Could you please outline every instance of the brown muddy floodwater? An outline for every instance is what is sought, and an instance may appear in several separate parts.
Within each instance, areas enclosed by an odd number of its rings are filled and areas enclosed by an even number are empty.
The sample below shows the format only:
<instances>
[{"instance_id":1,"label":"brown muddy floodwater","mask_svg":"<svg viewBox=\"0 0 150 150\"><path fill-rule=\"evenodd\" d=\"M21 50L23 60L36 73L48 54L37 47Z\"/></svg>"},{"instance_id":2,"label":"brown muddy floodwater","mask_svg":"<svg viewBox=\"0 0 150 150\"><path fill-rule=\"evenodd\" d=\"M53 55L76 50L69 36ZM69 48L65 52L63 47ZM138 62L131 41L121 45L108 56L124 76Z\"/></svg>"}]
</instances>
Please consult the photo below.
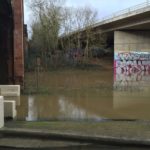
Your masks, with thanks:
<instances>
[{"instance_id":1,"label":"brown muddy floodwater","mask_svg":"<svg viewBox=\"0 0 150 150\"><path fill-rule=\"evenodd\" d=\"M48 94L34 95L21 96L21 105L17 107L17 119L20 120L34 121L41 120L92 120L99 121L102 119L140 119L145 120L150 119L150 72L139 72L131 74L125 74L123 73L114 77L113 72L113 67L111 62L104 62L100 64L105 67L103 67L88 69L61 69L61 70L39 73L39 88L47 88L49 92ZM34 84L36 88L36 77L35 73L27 73L26 78L28 81L29 86Z\"/></svg>"}]
</instances>

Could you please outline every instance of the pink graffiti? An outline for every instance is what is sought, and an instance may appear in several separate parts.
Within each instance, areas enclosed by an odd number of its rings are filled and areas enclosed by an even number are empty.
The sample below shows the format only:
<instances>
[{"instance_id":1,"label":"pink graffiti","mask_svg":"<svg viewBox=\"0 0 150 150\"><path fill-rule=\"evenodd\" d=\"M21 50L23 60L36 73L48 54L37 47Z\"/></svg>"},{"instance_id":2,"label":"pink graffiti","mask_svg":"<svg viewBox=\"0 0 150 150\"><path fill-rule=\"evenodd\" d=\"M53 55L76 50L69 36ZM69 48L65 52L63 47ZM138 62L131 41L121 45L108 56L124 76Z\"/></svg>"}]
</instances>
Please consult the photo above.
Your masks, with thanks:
<instances>
[{"instance_id":1,"label":"pink graffiti","mask_svg":"<svg viewBox=\"0 0 150 150\"><path fill-rule=\"evenodd\" d=\"M125 72L132 73L143 71L150 71L150 61L144 61L138 60L140 61L115 61L115 68L114 66L115 70L115 73L121 73Z\"/></svg>"},{"instance_id":2,"label":"pink graffiti","mask_svg":"<svg viewBox=\"0 0 150 150\"><path fill-rule=\"evenodd\" d=\"M148 52L117 52L116 54L115 52L114 69L114 83L116 86L117 87L130 87L135 86L133 87L140 85L138 86L142 87L141 84L144 83L146 84L149 80L150 82L150 53Z\"/></svg>"},{"instance_id":3,"label":"pink graffiti","mask_svg":"<svg viewBox=\"0 0 150 150\"><path fill-rule=\"evenodd\" d=\"M122 91L131 90L142 90L146 85L149 86L150 80L150 72L142 71L140 72L138 72L130 74L127 72L122 73L120 74L116 74L116 79L114 81L114 88L117 90L124 90Z\"/></svg>"},{"instance_id":4,"label":"pink graffiti","mask_svg":"<svg viewBox=\"0 0 150 150\"><path fill-rule=\"evenodd\" d=\"M119 53L120 52L116 53L115 52L114 68L115 74L118 73L128 72L130 73L144 71L150 71L150 53L148 52L128 52L130 53L125 52L121 52Z\"/></svg>"}]
</instances>

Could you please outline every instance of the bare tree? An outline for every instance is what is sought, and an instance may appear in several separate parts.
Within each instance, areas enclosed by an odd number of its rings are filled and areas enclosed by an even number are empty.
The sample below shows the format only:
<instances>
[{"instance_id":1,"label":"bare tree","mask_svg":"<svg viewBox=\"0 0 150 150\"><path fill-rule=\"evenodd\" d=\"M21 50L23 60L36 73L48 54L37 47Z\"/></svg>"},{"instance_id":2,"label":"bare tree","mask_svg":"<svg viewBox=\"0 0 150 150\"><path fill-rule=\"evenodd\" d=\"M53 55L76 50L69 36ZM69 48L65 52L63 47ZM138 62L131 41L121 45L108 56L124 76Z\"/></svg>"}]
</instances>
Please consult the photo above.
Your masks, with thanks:
<instances>
[{"instance_id":1,"label":"bare tree","mask_svg":"<svg viewBox=\"0 0 150 150\"><path fill-rule=\"evenodd\" d=\"M63 44L63 48L66 49L70 49L72 46L72 42L71 44L72 39L69 35L72 31L74 27L73 18L73 9L75 8L65 7L63 10L62 15L63 13L63 17L61 27L61 32L63 35L63 37L66 37L65 43L61 43Z\"/></svg>"},{"instance_id":2,"label":"bare tree","mask_svg":"<svg viewBox=\"0 0 150 150\"><path fill-rule=\"evenodd\" d=\"M89 49L91 45L90 46L90 41L92 41L94 37L94 32L92 31L93 29L92 27L95 22L96 22L97 12L98 11L93 10L89 7L85 7L83 10L83 25L85 29L86 36L85 41L86 41L86 45L84 53L85 57L87 58L89 57L89 53L90 49Z\"/></svg>"},{"instance_id":3,"label":"bare tree","mask_svg":"<svg viewBox=\"0 0 150 150\"><path fill-rule=\"evenodd\" d=\"M72 18L74 18L72 22L74 25L72 29L76 32L72 33L77 35L77 47L80 48L81 48L81 44L82 34L86 33L86 36L83 38L86 38L86 46L88 50L89 46L89 39L91 38L92 32L92 25L95 23L97 15L97 11L93 10L89 7L82 7L75 9L73 13Z\"/></svg>"},{"instance_id":4,"label":"bare tree","mask_svg":"<svg viewBox=\"0 0 150 150\"><path fill-rule=\"evenodd\" d=\"M62 9L62 5L64 1L65 0L33 0L35 1L30 0L30 2L29 4L32 11L34 15L34 22L32 26L33 35L32 35L36 40L36 42L41 42L36 45L40 45L41 46L37 49L41 48L42 53L44 53L45 57L45 61L49 62L50 60L51 62L52 54L54 54L55 53L58 47L58 41L61 23L62 21L62 15L61 13Z\"/></svg>"},{"instance_id":5,"label":"bare tree","mask_svg":"<svg viewBox=\"0 0 150 150\"><path fill-rule=\"evenodd\" d=\"M77 42L77 48L80 49L81 47L81 31L84 27L83 16L83 12L84 14L83 8L77 8L74 12L74 17L73 15L74 19L74 29L76 33L77 40L76 44Z\"/></svg>"},{"instance_id":6,"label":"bare tree","mask_svg":"<svg viewBox=\"0 0 150 150\"><path fill-rule=\"evenodd\" d=\"M58 39L61 44L61 46L65 53L66 53L68 49L75 48L79 50L84 49L84 57L85 59L89 58L90 51L90 47L92 47L92 41L94 41L93 32L92 26L96 19L97 15L97 11L94 10L89 7L72 8L64 6L63 7L64 1L65 0L29 0L30 7L33 12L34 16L34 21L32 27L32 33L33 31L32 37L33 43L38 50L39 52L41 48L42 54L43 57L44 55L47 59L47 55L50 56L48 59L51 58L52 54L55 53L58 48ZM63 38L59 37L63 34Z\"/></svg>"}]
</instances>

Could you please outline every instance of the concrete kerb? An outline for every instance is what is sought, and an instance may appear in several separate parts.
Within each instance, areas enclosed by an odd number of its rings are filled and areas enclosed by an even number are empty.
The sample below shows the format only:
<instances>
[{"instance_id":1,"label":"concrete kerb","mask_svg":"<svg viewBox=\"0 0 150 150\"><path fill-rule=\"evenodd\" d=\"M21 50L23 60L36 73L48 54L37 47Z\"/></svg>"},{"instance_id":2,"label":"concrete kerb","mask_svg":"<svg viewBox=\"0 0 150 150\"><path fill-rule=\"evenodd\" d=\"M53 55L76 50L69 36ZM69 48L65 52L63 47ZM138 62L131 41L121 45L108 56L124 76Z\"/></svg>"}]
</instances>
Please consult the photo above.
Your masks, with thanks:
<instances>
[{"instance_id":1,"label":"concrete kerb","mask_svg":"<svg viewBox=\"0 0 150 150\"><path fill-rule=\"evenodd\" d=\"M3 96L0 96L0 127L1 129L4 125L4 100Z\"/></svg>"},{"instance_id":2,"label":"concrete kerb","mask_svg":"<svg viewBox=\"0 0 150 150\"><path fill-rule=\"evenodd\" d=\"M125 146L150 147L150 140L148 139L142 140L144 139L136 139L130 138L132 139L116 137L106 136L100 136L102 135L96 136L91 136L75 134L67 133L62 133L50 132L41 130L37 130L19 129L10 129L4 128L0 130L0 135L3 137L19 137L25 139L25 138L28 139L28 138L31 139L53 140L64 141L77 142L89 143L99 145L112 145L121 146Z\"/></svg>"}]
</instances>

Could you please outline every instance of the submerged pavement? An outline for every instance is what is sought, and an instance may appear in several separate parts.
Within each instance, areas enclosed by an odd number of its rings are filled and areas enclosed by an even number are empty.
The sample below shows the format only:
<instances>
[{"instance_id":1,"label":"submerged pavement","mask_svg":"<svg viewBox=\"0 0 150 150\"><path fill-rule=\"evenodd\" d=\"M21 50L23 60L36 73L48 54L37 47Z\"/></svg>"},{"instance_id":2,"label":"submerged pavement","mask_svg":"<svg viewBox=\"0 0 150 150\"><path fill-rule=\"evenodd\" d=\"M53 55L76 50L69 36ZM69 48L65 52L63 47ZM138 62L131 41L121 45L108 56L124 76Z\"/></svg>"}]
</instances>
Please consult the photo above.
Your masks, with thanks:
<instances>
[{"instance_id":1,"label":"submerged pavement","mask_svg":"<svg viewBox=\"0 0 150 150\"><path fill-rule=\"evenodd\" d=\"M92 122L78 122L64 121L60 121L52 122L54 121L46 122L25 122L21 121L9 122L6 123L6 127L0 130L1 139L0 142L0 146L4 148L9 148L9 147L13 148L17 147L18 148L24 147L25 148L64 148L68 148L70 147L78 149L83 148L94 148L94 149L102 147L103 149L112 148L116 149L120 147L130 149L150 149L150 121L119 121L115 121L106 121L94 123Z\"/></svg>"}]
</instances>

